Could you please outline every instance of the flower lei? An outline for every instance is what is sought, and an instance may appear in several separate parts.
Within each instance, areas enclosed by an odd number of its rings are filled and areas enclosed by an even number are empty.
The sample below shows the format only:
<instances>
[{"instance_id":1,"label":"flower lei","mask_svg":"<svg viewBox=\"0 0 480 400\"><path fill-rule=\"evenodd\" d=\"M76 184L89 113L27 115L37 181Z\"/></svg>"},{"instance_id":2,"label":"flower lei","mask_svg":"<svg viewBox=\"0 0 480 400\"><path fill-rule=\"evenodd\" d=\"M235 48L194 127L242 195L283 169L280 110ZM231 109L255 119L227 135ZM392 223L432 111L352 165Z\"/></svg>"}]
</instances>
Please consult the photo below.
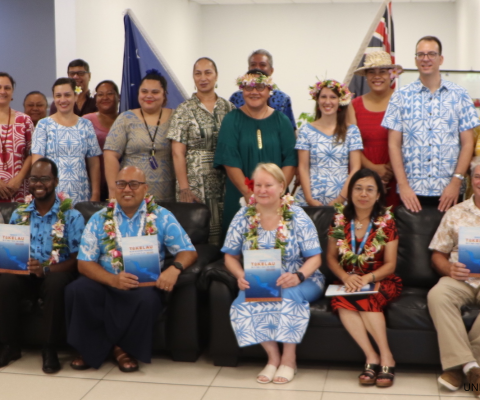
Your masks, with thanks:
<instances>
[{"instance_id":1,"label":"flower lei","mask_svg":"<svg viewBox=\"0 0 480 400\"><path fill-rule=\"evenodd\" d=\"M102 215L105 219L104 226L104 230L107 235L102 241L111 258L112 267L118 272L123 271L124 267L122 255L122 252L116 249L118 241L118 246L121 247L121 242L122 236L118 227L115 215L114 216L117 203L115 199L110 199L105 211ZM153 235L157 234L158 230L155 224L156 214L153 212L159 207L154 201L152 195L145 197L147 208L146 218L142 219L139 231L137 236L140 236L144 230L146 235Z\"/></svg>"},{"instance_id":2,"label":"flower lei","mask_svg":"<svg viewBox=\"0 0 480 400\"><path fill-rule=\"evenodd\" d=\"M344 228L347 222L343 213L344 206L338 203L334 206L337 212L335 218L333 231L329 236L337 240L337 244L341 257L340 264L350 263L358 266L361 272L363 273L362 267L366 261L374 258L374 254L380 251L385 244L385 240L387 237L383 230L383 228L387 226L387 221L394 218L390 210L391 207L388 207L384 215L378 217L374 223L377 228L376 233L374 238L369 246L365 245L363 252L357 255L352 251L352 247L345 238L345 233ZM352 242L356 238L351 238Z\"/></svg>"},{"instance_id":3,"label":"flower lei","mask_svg":"<svg viewBox=\"0 0 480 400\"><path fill-rule=\"evenodd\" d=\"M310 90L309 94L310 94L313 100L316 100L318 95L322 89L326 87L330 89L336 89L340 95L339 100L340 106L347 106L351 102L352 94L348 88L348 86L335 80L325 80L323 81L319 81L315 84L313 86L309 86Z\"/></svg>"},{"instance_id":4,"label":"flower lei","mask_svg":"<svg viewBox=\"0 0 480 400\"><path fill-rule=\"evenodd\" d=\"M294 213L290 210L294 200L293 196L286 194L281 199L281 205L277 212L281 217L277 228L274 248L281 250L282 257L284 256L287 243L288 231L291 227L291 222ZM259 249L258 238L258 228L260 221L260 213L257 214L255 197L252 195L249 200L249 203L246 214L248 216L249 228L248 232L244 233L246 240L251 242L250 250L255 250Z\"/></svg>"},{"instance_id":5,"label":"flower lei","mask_svg":"<svg viewBox=\"0 0 480 400\"><path fill-rule=\"evenodd\" d=\"M236 81L237 86L241 89L245 88L247 86L254 86L257 84L263 83L271 90L275 88L275 85L271 76L267 76L260 74L245 74L245 75L238 77Z\"/></svg>"},{"instance_id":6,"label":"flower lei","mask_svg":"<svg viewBox=\"0 0 480 400\"><path fill-rule=\"evenodd\" d=\"M52 251L49 258L40 265L44 267L59 263L60 254L65 252L67 247L66 240L64 236L65 224L65 212L72 209L72 199L69 198L67 194L61 192L56 194L61 201L57 215L57 222L53 224L51 233L52 239ZM32 194L25 197L25 203L19 206L16 211L20 218L16 224L19 225L30 225L30 216L31 212L25 210L33 200Z\"/></svg>"}]
</instances>

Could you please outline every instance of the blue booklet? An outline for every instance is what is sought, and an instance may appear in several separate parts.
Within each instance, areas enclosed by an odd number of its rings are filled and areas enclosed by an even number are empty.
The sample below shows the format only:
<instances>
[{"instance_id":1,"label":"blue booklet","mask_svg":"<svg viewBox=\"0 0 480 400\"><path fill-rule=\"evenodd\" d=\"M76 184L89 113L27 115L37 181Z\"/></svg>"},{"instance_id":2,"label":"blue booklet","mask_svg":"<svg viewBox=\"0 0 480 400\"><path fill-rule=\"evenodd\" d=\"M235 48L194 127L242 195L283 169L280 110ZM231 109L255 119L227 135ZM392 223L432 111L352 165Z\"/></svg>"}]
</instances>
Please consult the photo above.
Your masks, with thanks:
<instances>
[{"instance_id":1,"label":"blue booklet","mask_svg":"<svg viewBox=\"0 0 480 400\"><path fill-rule=\"evenodd\" d=\"M160 275L160 261L157 235L147 235L149 236L129 237L122 238L122 252L125 272L131 273L139 278L139 286L154 286Z\"/></svg>"},{"instance_id":2,"label":"blue booklet","mask_svg":"<svg viewBox=\"0 0 480 400\"><path fill-rule=\"evenodd\" d=\"M470 271L470 276L475 277L480 277L480 227L459 227L459 233L458 248L459 262L465 264Z\"/></svg>"},{"instance_id":3,"label":"blue booklet","mask_svg":"<svg viewBox=\"0 0 480 400\"><path fill-rule=\"evenodd\" d=\"M30 226L20 225L0 224L0 273L9 273L26 275L30 274L27 267L27 263L29 259L30 251Z\"/></svg>"},{"instance_id":4,"label":"blue booklet","mask_svg":"<svg viewBox=\"0 0 480 400\"><path fill-rule=\"evenodd\" d=\"M281 249L261 250L247 250L243 252L244 267L245 273L245 279L249 282L250 288L245 290L245 297L247 302L282 301L281 288L275 284L282 272L282 264Z\"/></svg>"},{"instance_id":5,"label":"blue booklet","mask_svg":"<svg viewBox=\"0 0 480 400\"><path fill-rule=\"evenodd\" d=\"M359 291L353 292L347 292L345 286L340 284L330 284L327 289L325 293L325 297L340 296L344 296L365 295L378 293L380 286L380 281L375 283L370 283L362 287Z\"/></svg>"}]
</instances>

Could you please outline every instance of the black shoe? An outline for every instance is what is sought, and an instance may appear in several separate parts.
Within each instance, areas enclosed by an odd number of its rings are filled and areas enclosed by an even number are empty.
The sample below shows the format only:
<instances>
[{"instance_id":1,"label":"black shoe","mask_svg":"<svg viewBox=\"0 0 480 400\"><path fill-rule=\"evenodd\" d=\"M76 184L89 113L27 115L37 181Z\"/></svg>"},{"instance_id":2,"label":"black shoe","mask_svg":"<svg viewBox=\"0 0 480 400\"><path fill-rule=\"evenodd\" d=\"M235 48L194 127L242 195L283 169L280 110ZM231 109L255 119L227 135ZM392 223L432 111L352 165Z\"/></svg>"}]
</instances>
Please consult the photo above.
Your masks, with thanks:
<instances>
[{"instance_id":1,"label":"black shoe","mask_svg":"<svg viewBox=\"0 0 480 400\"><path fill-rule=\"evenodd\" d=\"M42 351L42 356L43 364L42 369L44 373L50 374L58 372L61 368L61 367L56 350L52 348L44 348Z\"/></svg>"},{"instance_id":2,"label":"black shoe","mask_svg":"<svg viewBox=\"0 0 480 400\"><path fill-rule=\"evenodd\" d=\"M21 352L20 348L9 345L4 345L1 350L0 353L0 368L7 366L11 361L14 361L20 358L21 358Z\"/></svg>"}]
</instances>

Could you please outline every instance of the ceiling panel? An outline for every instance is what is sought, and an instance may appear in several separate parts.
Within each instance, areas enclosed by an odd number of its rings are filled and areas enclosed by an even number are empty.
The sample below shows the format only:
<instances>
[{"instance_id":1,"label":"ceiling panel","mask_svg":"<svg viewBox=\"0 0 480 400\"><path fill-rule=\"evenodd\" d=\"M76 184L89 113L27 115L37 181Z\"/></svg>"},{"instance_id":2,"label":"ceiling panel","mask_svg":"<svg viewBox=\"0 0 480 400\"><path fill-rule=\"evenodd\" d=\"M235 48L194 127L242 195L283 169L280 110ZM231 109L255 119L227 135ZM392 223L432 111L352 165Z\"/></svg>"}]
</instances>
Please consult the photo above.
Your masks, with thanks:
<instances>
[{"instance_id":1,"label":"ceiling panel","mask_svg":"<svg viewBox=\"0 0 480 400\"><path fill-rule=\"evenodd\" d=\"M244 4L301 4L340 3L349 3L353 4L364 3L379 3L384 0L189 0L201 4L233 5ZM398 2L411 2L415 3L430 2L456 2L456 0L393 0L393 3ZM472 0L475 1L480 1L480 0Z\"/></svg>"}]
</instances>

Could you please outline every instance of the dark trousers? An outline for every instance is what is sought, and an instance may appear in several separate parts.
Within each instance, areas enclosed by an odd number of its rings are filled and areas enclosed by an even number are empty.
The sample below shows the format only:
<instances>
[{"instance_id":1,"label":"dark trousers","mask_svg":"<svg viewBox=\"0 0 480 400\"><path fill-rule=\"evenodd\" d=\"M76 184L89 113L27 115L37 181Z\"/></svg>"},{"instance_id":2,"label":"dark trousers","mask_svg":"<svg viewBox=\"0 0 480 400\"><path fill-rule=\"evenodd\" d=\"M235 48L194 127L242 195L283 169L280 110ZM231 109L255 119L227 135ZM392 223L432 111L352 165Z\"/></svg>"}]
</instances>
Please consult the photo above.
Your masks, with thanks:
<instances>
[{"instance_id":1,"label":"dark trousers","mask_svg":"<svg viewBox=\"0 0 480 400\"><path fill-rule=\"evenodd\" d=\"M431 206L438 207L439 205L440 200L440 196L417 196L418 199L422 207L423 206ZM458 199L457 204L463 201L463 195L460 195Z\"/></svg>"},{"instance_id":2,"label":"dark trousers","mask_svg":"<svg viewBox=\"0 0 480 400\"><path fill-rule=\"evenodd\" d=\"M36 302L39 298L43 300L43 327L42 337L45 345L57 345L64 335L65 329L65 301L64 297L65 287L76 278L76 273L72 272L53 272L43 278L39 278L33 275L0 274L0 342L15 346L20 346L20 317L22 300L26 299Z\"/></svg>"},{"instance_id":3,"label":"dark trousers","mask_svg":"<svg viewBox=\"0 0 480 400\"><path fill-rule=\"evenodd\" d=\"M113 347L117 345L133 357L148 364L151 360L154 325L161 311L161 292L155 287L143 287L126 291L107 286L83 276L67 287L65 292L67 320L67 341L82 355L87 365L98 369L110 354Z\"/></svg>"}]
</instances>

